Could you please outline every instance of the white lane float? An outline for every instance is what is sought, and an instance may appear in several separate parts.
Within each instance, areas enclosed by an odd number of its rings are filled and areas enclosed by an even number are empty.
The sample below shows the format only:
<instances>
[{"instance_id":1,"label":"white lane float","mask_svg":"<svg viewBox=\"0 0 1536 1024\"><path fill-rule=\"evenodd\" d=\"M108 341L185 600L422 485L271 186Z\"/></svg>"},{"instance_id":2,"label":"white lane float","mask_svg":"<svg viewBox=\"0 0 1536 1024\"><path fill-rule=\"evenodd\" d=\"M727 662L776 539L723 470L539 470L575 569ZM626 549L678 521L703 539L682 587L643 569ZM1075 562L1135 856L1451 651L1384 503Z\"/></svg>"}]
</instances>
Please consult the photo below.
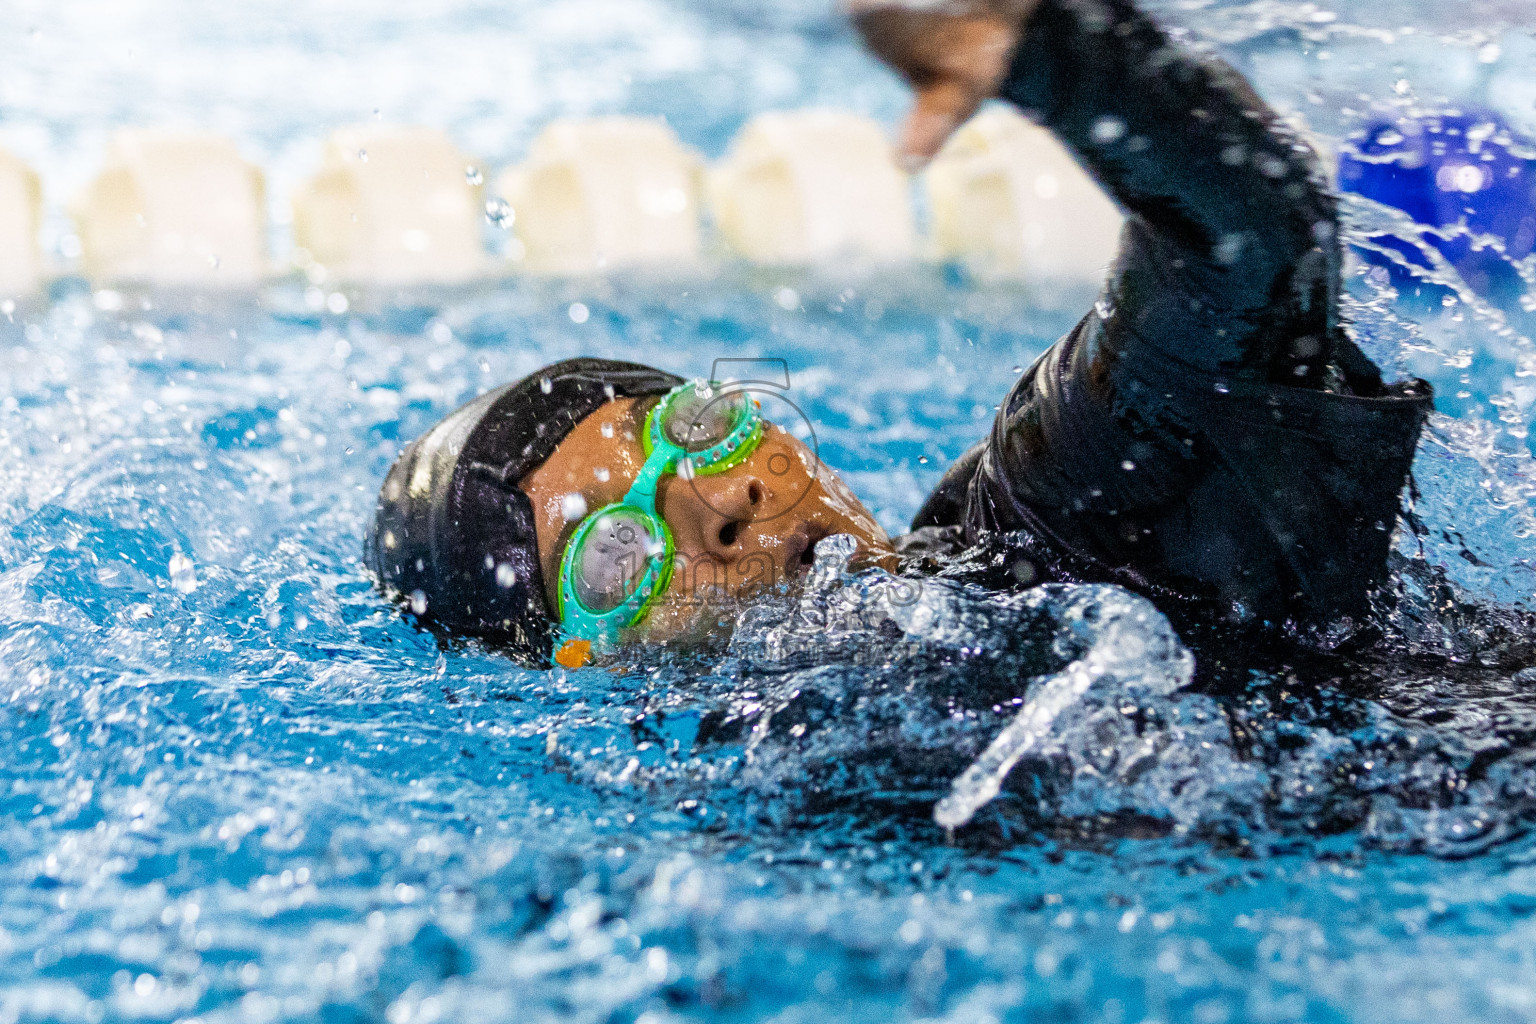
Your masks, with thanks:
<instances>
[{"instance_id":1,"label":"white lane float","mask_svg":"<svg viewBox=\"0 0 1536 1024\"><path fill-rule=\"evenodd\" d=\"M507 171L497 183L500 195L512 208L517 241L513 255L522 268L535 272L572 275L639 267L690 266L698 263L700 250L700 203L702 164L698 156L684 146L662 120L627 117L553 121L537 136L524 163Z\"/></svg>"},{"instance_id":2,"label":"white lane float","mask_svg":"<svg viewBox=\"0 0 1536 1024\"><path fill-rule=\"evenodd\" d=\"M264 177L258 167L243 159L232 141L214 134L157 130L121 131L111 139L102 168L74 206L84 274L95 283L221 290L249 289L267 277L265 197Z\"/></svg>"},{"instance_id":3,"label":"white lane float","mask_svg":"<svg viewBox=\"0 0 1536 1024\"><path fill-rule=\"evenodd\" d=\"M38 233L40 224L41 190L38 177L27 164L4 150L0 150L0 301L14 301L37 291L42 283L43 271L38 243Z\"/></svg>"},{"instance_id":4,"label":"white lane float","mask_svg":"<svg viewBox=\"0 0 1536 1024\"><path fill-rule=\"evenodd\" d=\"M959 261L983 280L1025 279L1034 281L1099 279L1114 257L1124 218L1118 209L1055 136L1010 108L999 106L986 109L956 133L930 167L924 179L931 209L934 245L939 259Z\"/></svg>"},{"instance_id":5,"label":"white lane float","mask_svg":"<svg viewBox=\"0 0 1536 1024\"><path fill-rule=\"evenodd\" d=\"M896 164L891 142L879 124L854 113L830 110L763 113L749 122L735 139L726 157L710 171L707 190L716 227L729 248L754 263L779 266L891 264L912 260L917 248L909 178Z\"/></svg>"},{"instance_id":6,"label":"white lane float","mask_svg":"<svg viewBox=\"0 0 1536 1024\"><path fill-rule=\"evenodd\" d=\"M372 125L338 130L325 143L321 168L293 197L294 238L301 266L323 268L325 280L343 283L390 286L459 284L486 276L491 271L481 235L484 215L480 165L457 148L442 132L426 127Z\"/></svg>"}]
</instances>

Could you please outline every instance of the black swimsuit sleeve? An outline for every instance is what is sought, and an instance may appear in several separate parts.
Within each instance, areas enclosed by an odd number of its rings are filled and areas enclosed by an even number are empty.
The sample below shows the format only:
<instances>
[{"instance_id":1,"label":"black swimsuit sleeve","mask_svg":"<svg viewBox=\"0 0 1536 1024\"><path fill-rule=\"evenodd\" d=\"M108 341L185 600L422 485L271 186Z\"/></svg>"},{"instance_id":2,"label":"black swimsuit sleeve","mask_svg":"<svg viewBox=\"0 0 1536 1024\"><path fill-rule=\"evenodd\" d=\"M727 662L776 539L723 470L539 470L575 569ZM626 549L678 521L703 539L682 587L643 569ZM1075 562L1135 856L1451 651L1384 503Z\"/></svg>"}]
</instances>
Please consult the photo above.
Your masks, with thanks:
<instances>
[{"instance_id":1,"label":"black swimsuit sleeve","mask_svg":"<svg viewBox=\"0 0 1536 1024\"><path fill-rule=\"evenodd\" d=\"M1169 356L1203 370L1262 375L1290 385L1320 384L1335 341L1340 259L1336 204L1319 173L1312 149L1283 126L1237 72L1176 42L1129 0L1043 0L1030 18L1001 93L1050 129L1071 149L1127 214L1129 221L1100 309L1119 310L1096 339L1112 353L1131 344L1154 345Z\"/></svg>"},{"instance_id":2,"label":"black swimsuit sleeve","mask_svg":"<svg viewBox=\"0 0 1536 1024\"><path fill-rule=\"evenodd\" d=\"M1337 325L1341 253L1335 201L1317 172L1313 151L1285 128L1234 70L1173 40L1129 0L1042 0L1027 23L1002 94L1056 133L1128 214L1121 247L1094 310L1015 382L984 444L966 455L920 514L920 526L961 525L970 544L994 535L1023 535L1060 562L1052 578L1109 579L1150 593L1164 590L1264 618L1327 616L1359 609L1383 571L1400 493L1432 395L1420 381L1388 387Z\"/></svg>"}]
</instances>

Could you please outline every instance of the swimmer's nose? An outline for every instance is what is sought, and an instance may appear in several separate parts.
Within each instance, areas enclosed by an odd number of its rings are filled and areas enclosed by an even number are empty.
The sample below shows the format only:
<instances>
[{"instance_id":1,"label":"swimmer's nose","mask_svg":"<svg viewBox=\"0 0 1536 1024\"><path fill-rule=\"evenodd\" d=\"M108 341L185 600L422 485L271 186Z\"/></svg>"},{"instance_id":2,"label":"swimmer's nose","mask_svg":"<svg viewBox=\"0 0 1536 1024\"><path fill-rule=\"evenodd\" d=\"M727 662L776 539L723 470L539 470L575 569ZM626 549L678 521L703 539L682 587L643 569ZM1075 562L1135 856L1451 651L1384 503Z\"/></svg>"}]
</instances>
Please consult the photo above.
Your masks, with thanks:
<instances>
[{"instance_id":1,"label":"swimmer's nose","mask_svg":"<svg viewBox=\"0 0 1536 1024\"><path fill-rule=\"evenodd\" d=\"M670 483L664 511L680 546L693 548L729 559L740 551L744 528L751 524L764 504L769 489L755 475L730 473L714 477L696 477L689 481L676 480Z\"/></svg>"}]
</instances>

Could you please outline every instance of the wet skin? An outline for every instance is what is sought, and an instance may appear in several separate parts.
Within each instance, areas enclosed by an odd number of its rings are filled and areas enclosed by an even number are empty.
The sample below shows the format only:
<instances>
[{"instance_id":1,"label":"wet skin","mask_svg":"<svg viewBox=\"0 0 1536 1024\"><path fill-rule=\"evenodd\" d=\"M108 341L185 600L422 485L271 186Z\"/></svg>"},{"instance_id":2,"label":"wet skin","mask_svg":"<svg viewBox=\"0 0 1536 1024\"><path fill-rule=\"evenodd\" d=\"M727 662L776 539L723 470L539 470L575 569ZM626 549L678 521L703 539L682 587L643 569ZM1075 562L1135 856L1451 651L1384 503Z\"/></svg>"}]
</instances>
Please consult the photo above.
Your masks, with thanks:
<instances>
[{"instance_id":1,"label":"wet skin","mask_svg":"<svg viewBox=\"0 0 1536 1024\"><path fill-rule=\"evenodd\" d=\"M671 585L635 633L636 638L660 642L689 638L710 631L726 608L800 576L811 563L815 542L837 533L855 536L866 561L894 565L889 538L844 482L780 426L766 421L762 440L747 460L726 472L686 480L668 473L658 486L657 509L672 531L678 557ZM606 404L581 421L543 464L519 481L534 509L540 560L550 607L554 607L564 546L585 515L623 499L645 461L640 441L646 414L657 400L620 398ZM572 495L579 495L584 510L567 520Z\"/></svg>"}]
</instances>

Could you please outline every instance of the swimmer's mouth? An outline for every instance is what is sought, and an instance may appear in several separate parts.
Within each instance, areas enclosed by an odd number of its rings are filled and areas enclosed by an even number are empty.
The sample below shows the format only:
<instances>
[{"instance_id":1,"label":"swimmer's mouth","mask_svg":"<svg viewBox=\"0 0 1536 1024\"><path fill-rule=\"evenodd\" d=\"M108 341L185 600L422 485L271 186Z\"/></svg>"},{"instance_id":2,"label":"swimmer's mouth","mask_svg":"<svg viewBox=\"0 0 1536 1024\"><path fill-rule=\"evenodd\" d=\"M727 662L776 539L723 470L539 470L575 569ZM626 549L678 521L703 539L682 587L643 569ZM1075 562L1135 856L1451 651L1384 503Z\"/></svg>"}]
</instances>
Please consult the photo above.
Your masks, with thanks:
<instances>
[{"instance_id":1,"label":"swimmer's mouth","mask_svg":"<svg viewBox=\"0 0 1536 1024\"><path fill-rule=\"evenodd\" d=\"M815 545L829 534L824 530L807 524L802 526L786 543L784 573L785 579L794 579L806 573L815 562Z\"/></svg>"}]
</instances>

